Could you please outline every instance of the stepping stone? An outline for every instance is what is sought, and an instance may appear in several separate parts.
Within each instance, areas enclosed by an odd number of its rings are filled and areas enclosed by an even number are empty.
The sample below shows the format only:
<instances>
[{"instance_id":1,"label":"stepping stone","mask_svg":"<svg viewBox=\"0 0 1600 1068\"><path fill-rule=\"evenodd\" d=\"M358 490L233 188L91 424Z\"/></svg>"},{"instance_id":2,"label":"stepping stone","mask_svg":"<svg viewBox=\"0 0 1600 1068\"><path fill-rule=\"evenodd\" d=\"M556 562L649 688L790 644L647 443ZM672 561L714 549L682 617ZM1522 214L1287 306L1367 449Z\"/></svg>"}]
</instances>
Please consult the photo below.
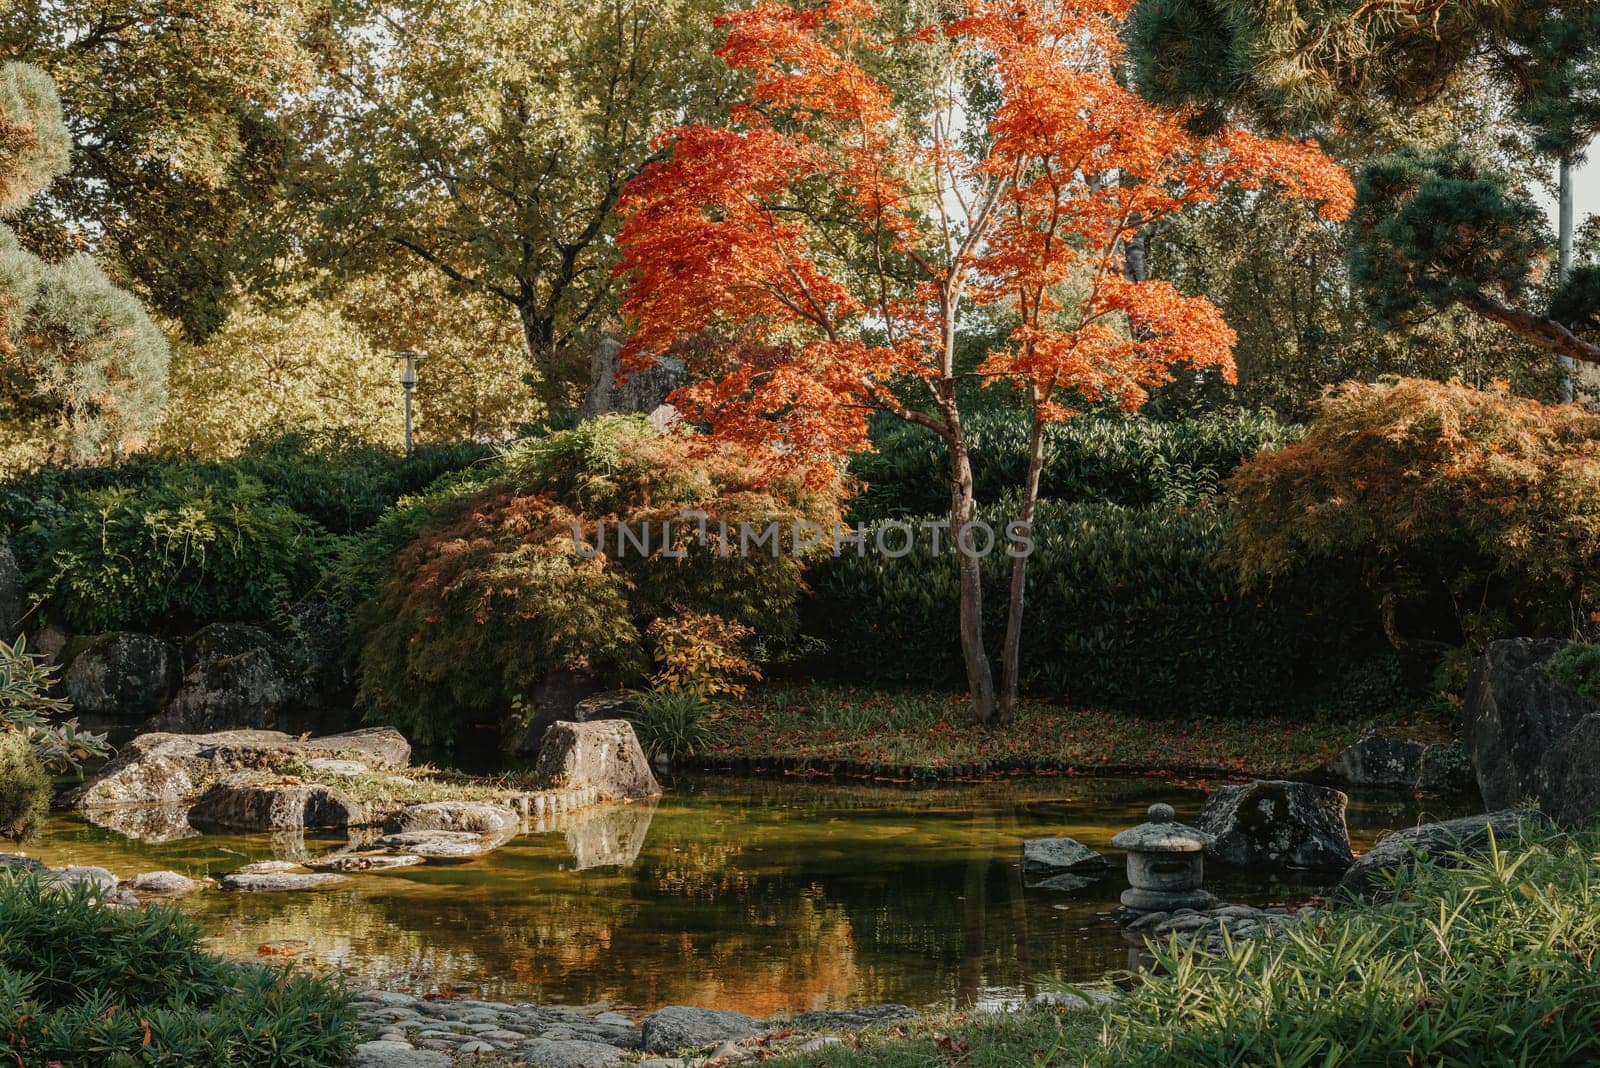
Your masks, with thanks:
<instances>
[{"instance_id":1,"label":"stepping stone","mask_svg":"<svg viewBox=\"0 0 1600 1068\"><path fill-rule=\"evenodd\" d=\"M377 872L413 866L423 863L424 857L413 854L369 853L349 853L309 862L307 866L313 869L349 873Z\"/></svg>"},{"instance_id":2,"label":"stepping stone","mask_svg":"<svg viewBox=\"0 0 1600 1068\"><path fill-rule=\"evenodd\" d=\"M479 834L465 831L418 830L386 835L377 842L392 853L413 855L436 860L469 859L481 856L493 850L496 846Z\"/></svg>"},{"instance_id":3,"label":"stepping stone","mask_svg":"<svg viewBox=\"0 0 1600 1068\"><path fill-rule=\"evenodd\" d=\"M259 874L245 873L235 873L223 877L221 884L223 890L239 892L269 892L326 889L349 881L347 876L331 873L263 873Z\"/></svg>"}]
</instances>

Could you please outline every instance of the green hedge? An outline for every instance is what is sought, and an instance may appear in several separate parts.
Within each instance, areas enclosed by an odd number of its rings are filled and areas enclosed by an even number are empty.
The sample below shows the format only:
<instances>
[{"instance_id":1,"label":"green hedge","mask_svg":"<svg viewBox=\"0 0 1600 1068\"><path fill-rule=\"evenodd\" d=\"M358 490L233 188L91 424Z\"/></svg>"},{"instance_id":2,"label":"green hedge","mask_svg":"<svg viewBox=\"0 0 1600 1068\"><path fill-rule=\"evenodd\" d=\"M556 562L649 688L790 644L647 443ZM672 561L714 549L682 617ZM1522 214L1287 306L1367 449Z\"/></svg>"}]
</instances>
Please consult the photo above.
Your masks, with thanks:
<instances>
[{"instance_id":1,"label":"green hedge","mask_svg":"<svg viewBox=\"0 0 1600 1068\"><path fill-rule=\"evenodd\" d=\"M1040 494L1043 499L1074 502L1106 502L1132 506L1189 504L1214 493L1222 480L1263 447L1295 440L1299 428L1279 422L1271 413L1220 413L1182 421L1164 422L1115 414L1086 415L1048 428ZM948 467L942 442L927 429L883 416L872 428L876 451L853 458L850 472L866 486L852 503L852 517L865 523L885 518L936 514L949 509ZM991 502L1020 489L1026 469L1028 427L1016 412L978 410L966 417L978 499Z\"/></svg>"},{"instance_id":2,"label":"green hedge","mask_svg":"<svg viewBox=\"0 0 1600 1068\"><path fill-rule=\"evenodd\" d=\"M0 874L0 1051L10 1051L20 1064L88 1068L92 1066L203 1065L227 1068L309 1068L343 1063L357 1041L356 1017L347 994L334 981L284 973L212 957L199 951L203 933L198 922L166 904L128 910L104 907L81 886L73 892L42 886L34 876Z\"/></svg>"},{"instance_id":3,"label":"green hedge","mask_svg":"<svg viewBox=\"0 0 1600 1068\"><path fill-rule=\"evenodd\" d=\"M1022 657L1024 690L1030 694L1128 710L1223 715L1285 710L1286 700L1337 684L1352 666L1379 652L1375 630L1346 576L1336 568L1280 581L1271 591L1245 595L1233 570L1219 556L1227 530L1228 514L1218 507L1132 509L1114 504L1041 503L1029 571ZM828 643L834 665L845 673L885 681L960 685L963 679L957 631L957 559L949 550L934 558L924 535L914 553L897 559L847 552L819 563L809 578L813 593L806 612L808 630ZM986 640L997 655L1003 635L1010 559L997 550L984 563ZM1005 527L1005 509L990 509L983 516L998 531Z\"/></svg>"}]
</instances>

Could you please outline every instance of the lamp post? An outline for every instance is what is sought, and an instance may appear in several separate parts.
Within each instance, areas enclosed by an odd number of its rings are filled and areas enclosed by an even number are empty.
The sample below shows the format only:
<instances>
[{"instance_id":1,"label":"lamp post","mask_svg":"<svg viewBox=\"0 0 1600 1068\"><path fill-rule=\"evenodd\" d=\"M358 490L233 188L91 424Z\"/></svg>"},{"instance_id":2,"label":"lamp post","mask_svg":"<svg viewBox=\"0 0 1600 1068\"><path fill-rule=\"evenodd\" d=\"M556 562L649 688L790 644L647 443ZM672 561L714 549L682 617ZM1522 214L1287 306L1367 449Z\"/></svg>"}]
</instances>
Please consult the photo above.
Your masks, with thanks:
<instances>
[{"instance_id":1,"label":"lamp post","mask_svg":"<svg viewBox=\"0 0 1600 1068\"><path fill-rule=\"evenodd\" d=\"M418 362L427 358L427 353L411 350L406 350L392 354L389 358L402 362L400 380L404 395L405 452L408 457L412 454L413 394L417 379L416 366Z\"/></svg>"}]
</instances>

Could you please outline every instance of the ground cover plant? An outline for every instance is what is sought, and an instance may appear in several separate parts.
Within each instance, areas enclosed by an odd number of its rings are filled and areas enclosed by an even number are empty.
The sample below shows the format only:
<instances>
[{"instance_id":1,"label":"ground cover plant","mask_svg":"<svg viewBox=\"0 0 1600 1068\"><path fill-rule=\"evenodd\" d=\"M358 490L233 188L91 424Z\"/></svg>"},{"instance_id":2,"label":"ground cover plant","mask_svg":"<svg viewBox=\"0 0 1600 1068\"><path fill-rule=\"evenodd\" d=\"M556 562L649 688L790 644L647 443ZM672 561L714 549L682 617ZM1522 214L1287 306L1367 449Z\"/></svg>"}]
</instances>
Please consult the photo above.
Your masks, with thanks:
<instances>
[{"instance_id":1,"label":"ground cover plant","mask_svg":"<svg viewBox=\"0 0 1600 1068\"><path fill-rule=\"evenodd\" d=\"M69 891L42 884L34 874L0 874L0 1052L17 1065L58 1065L62 1068L155 1065L211 1065L220 1068L319 1068L342 1061L356 1043L355 1016L346 993L333 981L225 961L201 952L199 923L172 907L158 904L130 910L104 907L85 885Z\"/></svg>"},{"instance_id":2,"label":"ground cover plant","mask_svg":"<svg viewBox=\"0 0 1600 1068\"><path fill-rule=\"evenodd\" d=\"M1318 765L1369 730L1391 731L1421 740L1447 742L1455 735L1450 712L1427 709L1408 711L1370 700L1338 714L1258 719L1196 716L1146 709L1133 713L1023 699L1012 722L1003 729L974 732L963 728L962 698L947 691L878 689L839 683L808 682L762 686L740 701L722 702L708 720L714 741L702 751L708 759L766 760L824 771L832 765L877 768L889 776L901 769L1042 770L1090 774L1112 770L1290 778Z\"/></svg>"}]
</instances>

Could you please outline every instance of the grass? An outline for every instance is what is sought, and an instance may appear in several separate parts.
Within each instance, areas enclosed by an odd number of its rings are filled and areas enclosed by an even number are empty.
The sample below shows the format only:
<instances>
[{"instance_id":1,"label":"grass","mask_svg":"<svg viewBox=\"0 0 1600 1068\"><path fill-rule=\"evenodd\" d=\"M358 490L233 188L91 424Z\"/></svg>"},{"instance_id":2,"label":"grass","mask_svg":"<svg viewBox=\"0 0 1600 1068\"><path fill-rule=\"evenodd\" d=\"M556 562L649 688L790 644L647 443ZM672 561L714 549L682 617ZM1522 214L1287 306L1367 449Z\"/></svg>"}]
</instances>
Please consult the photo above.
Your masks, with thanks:
<instances>
[{"instance_id":1,"label":"grass","mask_svg":"<svg viewBox=\"0 0 1600 1068\"><path fill-rule=\"evenodd\" d=\"M375 772L349 777L309 768L302 764L292 764L285 767L285 774L339 789L356 801L365 804L409 805L441 801L501 801L509 793L536 792L549 786L530 772L510 772L493 776L476 776L426 765L414 766L398 772Z\"/></svg>"},{"instance_id":2,"label":"grass","mask_svg":"<svg viewBox=\"0 0 1600 1068\"><path fill-rule=\"evenodd\" d=\"M1039 1068L1085 1064L1086 1056L1102 1043L1102 1016L1094 1011L1042 1008L1016 1012L980 1013L917 1020L900 1027L841 1036L841 1042L812 1051L781 1054L762 1063L770 1068L931 1068L938 1065L965 1068Z\"/></svg>"},{"instance_id":3,"label":"grass","mask_svg":"<svg viewBox=\"0 0 1600 1068\"><path fill-rule=\"evenodd\" d=\"M922 769L958 768L969 765L1007 770L1089 774L1133 770L1173 774L1287 776L1315 767L1371 729L1425 741L1447 741L1454 733L1447 713L1391 713L1359 721L1331 718L1240 719L1181 718L1096 711L1041 702L1025 701L1011 723L990 729L974 725L965 698L942 694L811 684L766 687L736 704L723 704L711 717L717 740L705 749L706 758L770 760L824 767L831 763Z\"/></svg>"}]
</instances>

